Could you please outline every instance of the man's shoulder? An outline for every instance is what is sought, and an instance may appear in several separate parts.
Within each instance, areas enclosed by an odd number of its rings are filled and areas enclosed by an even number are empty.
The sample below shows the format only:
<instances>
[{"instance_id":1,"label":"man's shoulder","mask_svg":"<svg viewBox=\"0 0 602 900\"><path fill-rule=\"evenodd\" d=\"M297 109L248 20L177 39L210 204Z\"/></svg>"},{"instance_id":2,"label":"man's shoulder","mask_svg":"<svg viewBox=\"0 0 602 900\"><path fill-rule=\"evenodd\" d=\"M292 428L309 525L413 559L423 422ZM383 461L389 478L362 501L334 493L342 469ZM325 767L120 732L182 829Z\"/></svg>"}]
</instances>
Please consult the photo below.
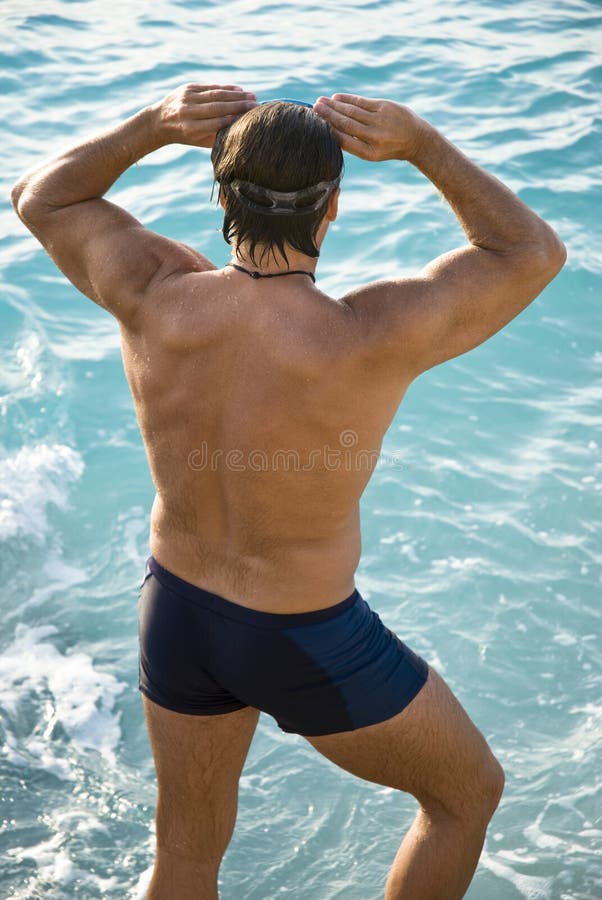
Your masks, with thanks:
<instances>
[{"instance_id":1,"label":"man's shoulder","mask_svg":"<svg viewBox=\"0 0 602 900\"><path fill-rule=\"evenodd\" d=\"M434 307L431 284L420 275L413 277L385 278L367 284L350 291L341 298L353 311L366 355L372 362L372 367L381 379L391 379L391 383L408 385L423 369L417 361L416 347L422 342L430 340L430 331L433 317L430 311Z\"/></svg>"},{"instance_id":2,"label":"man's shoulder","mask_svg":"<svg viewBox=\"0 0 602 900\"><path fill-rule=\"evenodd\" d=\"M378 343L389 344L392 338L396 343L399 338L411 325L416 305L423 297L425 288L424 283L420 278L390 278L375 281L351 290L340 299L351 308L366 339Z\"/></svg>"},{"instance_id":3,"label":"man's shoulder","mask_svg":"<svg viewBox=\"0 0 602 900\"><path fill-rule=\"evenodd\" d=\"M184 266L179 270L171 272L155 284L152 290L146 298L143 312L136 322L135 330L142 332L147 339L158 342L167 347L174 343L181 347L195 340L197 336L210 334L212 321L220 316L220 289L215 277L218 268L208 260L203 259L194 266Z\"/></svg>"},{"instance_id":4,"label":"man's shoulder","mask_svg":"<svg viewBox=\"0 0 602 900\"><path fill-rule=\"evenodd\" d=\"M404 297L410 297L415 291L421 279L414 277L382 278L357 287L346 293L341 299L353 308L357 312L368 316L381 314L387 310L392 302L398 304L403 303Z\"/></svg>"}]
</instances>

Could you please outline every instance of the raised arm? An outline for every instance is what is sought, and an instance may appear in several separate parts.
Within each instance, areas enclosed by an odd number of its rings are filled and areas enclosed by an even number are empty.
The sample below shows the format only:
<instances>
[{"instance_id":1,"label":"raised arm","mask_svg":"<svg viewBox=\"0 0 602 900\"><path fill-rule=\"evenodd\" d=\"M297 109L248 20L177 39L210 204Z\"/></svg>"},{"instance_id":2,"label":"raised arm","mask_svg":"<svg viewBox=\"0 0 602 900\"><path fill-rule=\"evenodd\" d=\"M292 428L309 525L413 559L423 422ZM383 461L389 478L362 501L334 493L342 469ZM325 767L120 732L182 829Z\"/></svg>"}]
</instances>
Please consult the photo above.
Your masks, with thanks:
<instances>
[{"instance_id":1,"label":"raised arm","mask_svg":"<svg viewBox=\"0 0 602 900\"><path fill-rule=\"evenodd\" d=\"M42 244L55 263L78 289L111 312L122 322L132 325L155 287L173 273L215 268L204 256L191 248L146 229L130 213L101 198L124 171L148 153L171 142L211 148L217 131L256 104L254 96L235 86L189 84L179 88L159 103L146 108L114 128L82 142L25 173L12 190L11 199L17 214Z\"/></svg>"},{"instance_id":2,"label":"raised arm","mask_svg":"<svg viewBox=\"0 0 602 900\"><path fill-rule=\"evenodd\" d=\"M475 164L427 122L405 107L391 101L337 94L331 99L321 98L314 108L336 129L343 149L367 160L407 160L423 172L450 203L470 243L435 259L415 278L377 282L344 298L382 341L383 353L390 349L410 377L479 345L509 322L529 304L557 274L566 260L566 250L554 230L500 181Z\"/></svg>"}]
</instances>

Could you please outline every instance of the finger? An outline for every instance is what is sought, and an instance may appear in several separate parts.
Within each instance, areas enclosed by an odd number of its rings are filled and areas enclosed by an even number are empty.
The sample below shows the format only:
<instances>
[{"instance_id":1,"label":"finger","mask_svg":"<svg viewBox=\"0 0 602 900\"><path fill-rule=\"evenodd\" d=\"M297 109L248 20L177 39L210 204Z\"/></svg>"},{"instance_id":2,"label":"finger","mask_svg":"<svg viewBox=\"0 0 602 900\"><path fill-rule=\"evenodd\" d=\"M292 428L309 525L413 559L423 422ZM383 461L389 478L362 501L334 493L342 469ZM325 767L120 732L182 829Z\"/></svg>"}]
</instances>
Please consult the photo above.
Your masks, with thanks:
<instances>
[{"instance_id":1,"label":"finger","mask_svg":"<svg viewBox=\"0 0 602 900\"><path fill-rule=\"evenodd\" d=\"M257 101L247 99L243 100L235 100L212 103L190 103L184 104L183 109L185 116L191 119L207 121L229 115L237 116L241 115L257 106Z\"/></svg>"},{"instance_id":2,"label":"finger","mask_svg":"<svg viewBox=\"0 0 602 900\"><path fill-rule=\"evenodd\" d=\"M371 133L371 129L355 119L349 117L340 112L331 104L320 101L313 107L318 114L331 124L336 130L363 140L368 138Z\"/></svg>"},{"instance_id":3,"label":"finger","mask_svg":"<svg viewBox=\"0 0 602 900\"><path fill-rule=\"evenodd\" d=\"M374 120L374 113L351 103L341 101L330 98L320 98L318 102L325 102L327 106L344 115L351 119L366 125L372 124Z\"/></svg>"},{"instance_id":4,"label":"finger","mask_svg":"<svg viewBox=\"0 0 602 900\"><path fill-rule=\"evenodd\" d=\"M341 93L336 93L331 96L333 100L341 101L363 109L367 111L371 111L373 112L378 110L379 101L357 95Z\"/></svg>"},{"instance_id":5,"label":"finger","mask_svg":"<svg viewBox=\"0 0 602 900\"><path fill-rule=\"evenodd\" d=\"M218 89L211 89L213 90L189 92L185 97L186 100L195 102L202 105L220 102L250 100L256 101L256 95L252 92L247 92L234 90Z\"/></svg>"},{"instance_id":6,"label":"finger","mask_svg":"<svg viewBox=\"0 0 602 900\"><path fill-rule=\"evenodd\" d=\"M334 133L338 140L342 150L362 158L368 158L371 151L370 145L356 137L351 136L343 132L337 131L337 129L333 128Z\"/></svg>"}]
</instances>

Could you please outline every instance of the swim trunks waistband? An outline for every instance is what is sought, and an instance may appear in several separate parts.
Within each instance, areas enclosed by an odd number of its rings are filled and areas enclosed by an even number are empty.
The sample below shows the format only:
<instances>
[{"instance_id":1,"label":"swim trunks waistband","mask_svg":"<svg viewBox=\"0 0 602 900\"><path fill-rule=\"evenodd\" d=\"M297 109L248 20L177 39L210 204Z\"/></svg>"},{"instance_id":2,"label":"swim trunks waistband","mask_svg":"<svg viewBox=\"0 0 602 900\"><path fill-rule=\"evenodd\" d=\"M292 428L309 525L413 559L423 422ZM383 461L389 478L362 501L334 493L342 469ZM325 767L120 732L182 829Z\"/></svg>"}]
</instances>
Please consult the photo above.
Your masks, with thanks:
<instances>
[{"instance_id":1,"label":"swim trunks waistband","mask_svg":"<svg viewBox=\"0 0 602 900\"><path fill-rule=\"evenodd\" d=\"M241 605L192 584L163 568L154 557L150 555L146 565L146 571L153 574L164 587L194 604L209 609L223 616L246 624L264 628L277 628L292 627L315 624L337 616L353 605L358 599L357 588L345 599L333 605L315 610L297 613L275 613L262 611Z\"/></svg>"}]
</instances>

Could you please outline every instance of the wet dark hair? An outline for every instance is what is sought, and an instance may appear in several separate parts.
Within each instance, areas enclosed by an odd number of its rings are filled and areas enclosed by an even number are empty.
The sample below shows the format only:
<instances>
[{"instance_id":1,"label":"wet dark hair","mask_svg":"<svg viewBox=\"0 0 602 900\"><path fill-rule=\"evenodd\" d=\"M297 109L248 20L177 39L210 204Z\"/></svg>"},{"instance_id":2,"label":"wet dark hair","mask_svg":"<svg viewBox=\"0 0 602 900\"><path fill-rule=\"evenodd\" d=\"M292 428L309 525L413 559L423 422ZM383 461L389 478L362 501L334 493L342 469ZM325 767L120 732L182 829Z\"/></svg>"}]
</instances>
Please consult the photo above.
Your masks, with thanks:
<instances>
[{"instance_id":1,"label":"wet dark hair","mask_svg":"<svg viewBox=\"0 0 602 900\"><path fill-rule=\"evenodd\" d=\"M257 186L283 192L297 191L339 177L343 168L343 157L339 142L328 124L308 107L281 101L271 101L253 108L217 134L211 154L215 180L220 184L225 207L222 231L227 244L236 238L238 244L249 241L249 255L254 265L259 265L266 255L276 257L277 250L288 264L285 244L311 257L320 256L314 239L325 213L331 190L324 194L324 199L314 211L299 215L271 215L260 212L257 208L268 203L261 191L252 189ZM296 208L314 205L320 193L310 191L299 196ZM242 183L242 192L252 203L252 208L245 204L229 184L234 181ZM261 249L259 261L254 258L259 245Z\"/></svg>"}]
</instances>

